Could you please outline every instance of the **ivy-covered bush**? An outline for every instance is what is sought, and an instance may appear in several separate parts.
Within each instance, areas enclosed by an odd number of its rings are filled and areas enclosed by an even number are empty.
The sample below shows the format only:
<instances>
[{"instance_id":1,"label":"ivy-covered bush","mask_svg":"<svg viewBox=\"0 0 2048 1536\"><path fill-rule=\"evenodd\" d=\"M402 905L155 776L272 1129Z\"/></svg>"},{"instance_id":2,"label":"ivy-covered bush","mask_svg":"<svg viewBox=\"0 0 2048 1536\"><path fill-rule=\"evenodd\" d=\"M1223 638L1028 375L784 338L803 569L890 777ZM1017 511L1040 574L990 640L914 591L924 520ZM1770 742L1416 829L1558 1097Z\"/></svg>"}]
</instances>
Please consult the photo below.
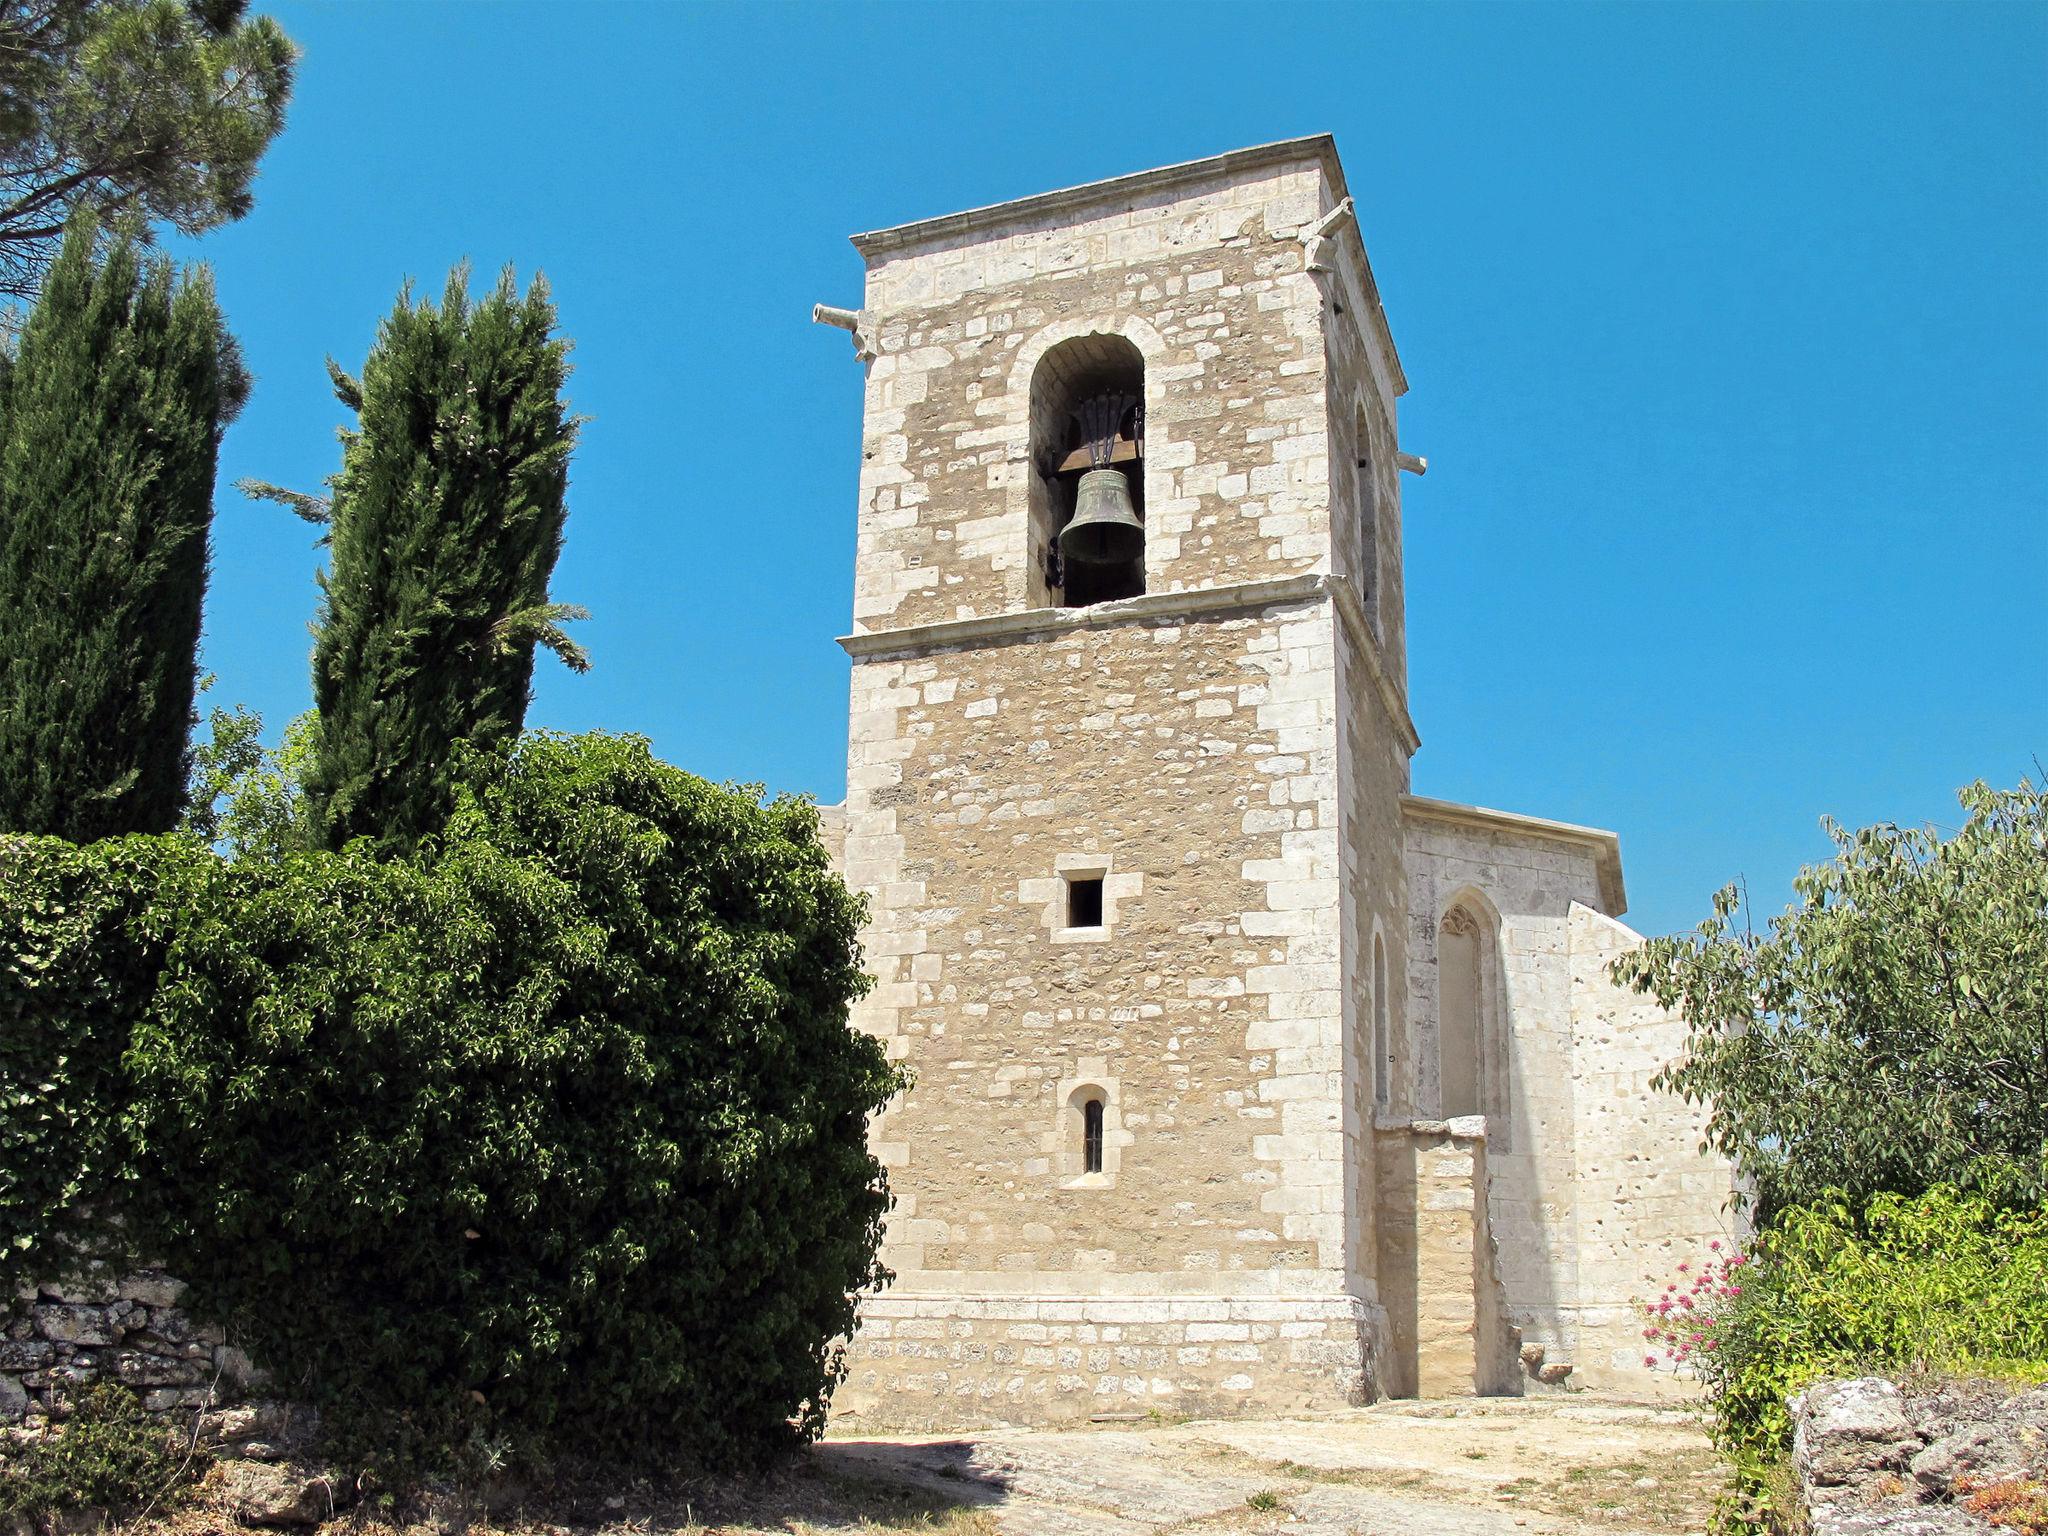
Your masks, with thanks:
<instances>
[{"instance_id":1,"label":"ivy-covered bush","mask_svg":"<svg viewBox=\"0 0 2048 1536\"><path fill-rule=\"evenodd\" d=\"M185 840L132 835L80 847L54 837L0 836L0 1295L11 1295L21 1281L55 1278L118 1243L120 1207L133 1186L134 1168L123 1128L130 1098L122 1061L152 994L164 947L145 922L166 865L212 860Z\"/></svg>"},{"instance_id":2,"label":"ivy-covered bush","mask_svg":"<svg viewBox=\"0 0 2048 1536\"><path fill-rule=\"evenodd\" d=\"M1745 1252L1712 1255L1698 1268L1686 1267L1648 1309L1649 1361L1662 1357L1691 1371L1706 1390L1718 1444L1731 1456L1738 1487L1753 1499L1768 1490L1773 1464L1789 1450L1792 1430L1788 1398L1817 1380L1866 1374L1934 1373L2048 1379L2048 1208L2020 1209L1983 1195L1939 1187L1916 1197L1879 1193L1858 1206L1836 1192L1810 1206L1788 1208Z\"/></svg>"},{"instance_id":3,"label":"ivy-covered bush","mask_svg":"<svg viewBox=\"0 0 2048 1536\"><path fill-rule=\"evenodd\" d=\"M855 942L859 903L829 869L810 804L716 787L657 761L635 737L527 737L508 757L471 760L446 834L406 859L376 859L366 847L231 862L164 838L127 931L153 982L133 1026L123 1076L130 1237L188 1282L193 1308L220 1321L286 1393L319 1405L339 1452L416 1470L577 1455L629 1461L727 1465L820 1426L857 1292L874 1283L886 1191L864 1139L865 1120L901 1083L876 1043L847 1026L846 1007L865 987ZM112 854L40 844L22 859L109 861ZM12 1016L52 1028L19 1001Z\"/></svg>"}]
</instances>

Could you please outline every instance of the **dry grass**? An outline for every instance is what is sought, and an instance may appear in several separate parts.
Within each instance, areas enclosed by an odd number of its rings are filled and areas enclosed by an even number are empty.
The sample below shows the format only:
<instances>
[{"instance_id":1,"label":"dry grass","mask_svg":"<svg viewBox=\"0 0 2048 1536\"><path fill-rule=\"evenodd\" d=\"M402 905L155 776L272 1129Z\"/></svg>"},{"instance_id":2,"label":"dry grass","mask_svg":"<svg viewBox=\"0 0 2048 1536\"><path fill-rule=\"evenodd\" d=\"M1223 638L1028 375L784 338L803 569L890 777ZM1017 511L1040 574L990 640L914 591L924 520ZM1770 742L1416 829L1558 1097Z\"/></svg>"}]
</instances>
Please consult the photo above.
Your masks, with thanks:
<instances>
[{"instance_id":1,"label":"dry grass","mask_svg":"<svg viewBox=\"0 0 2048 1536\"><path fill-rule=\"evenodd\" d=\"M1433 1477L1420 1470L1395 1471L1355 1467L1328 1468L1288 1460L1268 1461L1212 1445L1201 1450L1204 1461L1239 1472L1283 1476L1298 1484L1333 1484L1374 1489L1446 1502L1567 1517L1590 1529L1609 1522L1656 1530L1696 1532L1707 1527L1726 1476L1717 1458L1706 1448L1673 1454L1654 1467L1640 1461L1592 1462L1570 1467L1556 1475L1516 1477L1483 1490ZM1488 1453L1460 1452L1464 1459L1484 1459ZM1644 1479L1655 1480L1652 1489L1635 1486Z\"/></svg>"}]
</instances>

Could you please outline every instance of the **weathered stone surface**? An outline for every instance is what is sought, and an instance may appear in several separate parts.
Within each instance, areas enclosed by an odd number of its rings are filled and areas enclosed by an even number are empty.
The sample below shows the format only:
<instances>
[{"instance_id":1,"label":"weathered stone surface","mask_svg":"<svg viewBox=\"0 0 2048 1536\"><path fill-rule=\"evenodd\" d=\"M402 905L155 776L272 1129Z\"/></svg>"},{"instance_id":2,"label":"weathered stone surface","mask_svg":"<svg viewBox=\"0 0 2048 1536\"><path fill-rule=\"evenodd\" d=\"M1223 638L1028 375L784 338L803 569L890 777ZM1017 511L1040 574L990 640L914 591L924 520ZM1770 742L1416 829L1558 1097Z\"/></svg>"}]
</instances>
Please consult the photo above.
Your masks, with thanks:
<instances>
[{"instance_id":1,"label":"weathered stone surface","mask_svg":"<svg viewBox=\"0 0 2048 1536\"><path fill-rule=\"evenodd\" d=\"M183 1282L160 1272L150 1272L124 1278L120 1283L119 1289L124 1296L152 1308L176 1308L187 1289Z\"/></svg>"},{"instance_id":2,"label":"weathered stone surface","mask_svg":"<svg viewBox=\"0 0 2048 1536\"><path fill-rule=\"evenodd\" d=\"M50 1364L56 1357L56 1347L48 1341L29 1339L10 1339L0 1342L0 1373L15 1373L40 1369Z\"/></svg>"},{"instance_id":3,"label":"weathered stone surface","mask_svg":"<svg viewBox=\"0 0 2048 1536\"><path fill-rule=\"evenodd\" d=\"M293 1416L287 1405L270 1400L233 1406L209 1415L202 1426L201 1437L204 1443L216 1445L242 1441L277 1438L284 1433ZM301 1414L301 1418L310 1423L310 1416Z\"/></svg>"},{"instance_id":4,"label":"weathered stone surface","mask_svg":"<svg viewBox=\"0 0 2048 1536\"><path fill-rule=\"evenodd\" d=\"M1967 1507L1968 1496L1991 1485L2048 1481L2048 1388L2016 1393L1999 1383L1959 1381L1907 1391L1876 1377L1819 1385L1793 1400L1796 1466L1813 1536L1857 1536L1882 1531L1908 1536L1945 1536L1952 1532L1988 1533L1990 1523Z\"/></svg>"},{"instance_id":5,"label":"weathered stone surface","mask_svg":"<svg viewBox=\"0 0 2048 1536\"><path fill-rule=\"evenodd\" d=\"M26 1412L29 1401L27 1392L12 1376L0 1375L0 1425L9 1425L19 1423Z\"/></svg>"},{"instance_id":6,"label":"weathered stone surface","mask_svg":"<svg viewBox=\"0 0 2048 1536\"><path fill-rule=\"evenodd\" d=\"M331 1474L309 1473L304 1468L254 1461L238 1461L225 1464L219 1472L224 1490L239 1520L258 1526L304 1526L316 1524L353 1502L353 1487L348 1481Z\"/></svg>"},{"instance_id":7,"label":"weathered stone surface","mask_svg":"<svg viewBox=\"0 0 2048 1536\"><path fill-rule=\"evenodd\" d=\"M1906 1418L1904 1397L1893 1383L1878 1377L1819 1384L1804 1394L1796 1407L1795 1461L1804 1480L1816 1485L1839 1485L1860 1474L1883 1468L1902 1468L1923 1443Z\"/></svg>"},{"instance_id":8,"label":"weathered stone surface","mask_svg":"<svg viewBox=\"0 0 2048 1536\"><path fill-rule=\"evenodd\" d=\"M108 1346L119 1342L122 1329L108 1317L108 1309L84 1304L42 1303L32 1308L30 1314L38 1333L48 1340L87 1346Z\"/></svg>"}]
</instances>

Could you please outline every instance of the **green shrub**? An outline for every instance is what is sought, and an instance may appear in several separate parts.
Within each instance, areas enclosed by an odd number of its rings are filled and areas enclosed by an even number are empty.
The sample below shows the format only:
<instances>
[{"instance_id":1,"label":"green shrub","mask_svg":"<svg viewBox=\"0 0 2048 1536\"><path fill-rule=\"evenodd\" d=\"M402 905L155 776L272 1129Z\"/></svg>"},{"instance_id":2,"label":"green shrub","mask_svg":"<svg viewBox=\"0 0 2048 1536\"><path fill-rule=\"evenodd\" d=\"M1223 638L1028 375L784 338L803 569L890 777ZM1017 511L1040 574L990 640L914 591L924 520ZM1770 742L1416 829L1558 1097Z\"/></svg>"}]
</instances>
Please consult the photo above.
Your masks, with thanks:
<instances>
[{"instance_id":1,"label":"green shrub","mask_svg":"<svg viewBox=\"0 0 2048 1536\"><path fill-rule=\"evenodd\" d=\"M1718 1258L1674 1281L1651 1307L1646 1336L1701 1380L1712 1408L1716 1442L1731 1456L1741 1488L1753 1497L1763 1489L1772 1464L1789 1450L1792 1430L1788 1398L1818 1380L1862 1374L1939 1372L2037 1379L2048 1375L2048 1209L2019 1210L1979 1194L1936 1188L1916 1198L1878 1194L1859 1210L1838 1194L1819 1204L1786 1209L1747 1253Z\"/></svg>"},{"instance_id":2,"label":"green shrub","mask_svg":"<svg viewBox=\"0 0 2048 1536\"><path fill-rule=\"evenodd\" d=\"M166 1427L152 1420L131 1391L115 1384L101 1383L85 1387L72 1398L70 1415L60 1430L0 1461L0 1515L41 1516L61 1511L105 1508L117 1514L135 1509L168 1490L180 1462Z\"/></svg>"},{"instance_id":3,"label":"green shrub","mask_svg":"<svg viewBox=\"0 0 2048 1536\"><path fill-rule=\"evenodd\" d=\"M1974 785L1959 794L1966 818L1951 834L1881 825L1850 833L1828 822L1838 855L1796 878L1799 904L1764 924L1753 921L1731 886L1715 897L1714 916L1690 936L1656 938L1615 961L1614 975L1682 1013L1689 1030L1685 1052L1657 1083L1709 1108L1706 1136L1752 1181L1761 1225L1782 1207L1817 1204L1828 1190L1846 1191L1853 1202L1882 1191L1912 1195L1946 1183L2000 1191L2030 1205L2048 1198L2048 1057L2041 1024L2048 1015L2048 791L2024 780L2012 791Z\"/></svg>"},{"instance_id":4,"label":"green shrub","mask_svg":"<svg viewBox=\"0 0 2048 1536\"><path fill-rule=\"evenodd\" d=\"M214 861L171 838L132 836L79 847L51 837L0 836L0 1294L11 1295L23 1281L55 1278L79 1262L105 1253L118 1236L114 1218L133 1183L134 1167L122 1130L130 1092L121 1065L134 1029L150 1001L164 948L143 923L166 865Z\"/></svg>"},{"instance_id":5,"label":"green shrub","mask_svg":"<svg viewBox=\"0 0 2048 1536\"><path fill-rule=\"evenodd\" d=\"M858 1291L874 1284L886 1188L865 1143L865 1118L902 1084L875 1041L847 1026L847 1006L865 987L856 946L859 902L829 869L810 804L718 788L657 761L639 739L529 737L507 758L470 761L447 833L409 858L380 860L366 847L226 862L182 839L157 839L137 881L147 898L125 930L155 975L124 1062L128 1235L191 1285L187 1300L272 1372L281 1391L319 1406L339 1454L367 1459L390 1475L564 1455L659 1463L732 1464L820 1426ZM40 845L21 854L62 868L77 857L113 878L108 853ZM81 975L99 962L83 943L67 954Z\"/></svg>"}]
</instances>

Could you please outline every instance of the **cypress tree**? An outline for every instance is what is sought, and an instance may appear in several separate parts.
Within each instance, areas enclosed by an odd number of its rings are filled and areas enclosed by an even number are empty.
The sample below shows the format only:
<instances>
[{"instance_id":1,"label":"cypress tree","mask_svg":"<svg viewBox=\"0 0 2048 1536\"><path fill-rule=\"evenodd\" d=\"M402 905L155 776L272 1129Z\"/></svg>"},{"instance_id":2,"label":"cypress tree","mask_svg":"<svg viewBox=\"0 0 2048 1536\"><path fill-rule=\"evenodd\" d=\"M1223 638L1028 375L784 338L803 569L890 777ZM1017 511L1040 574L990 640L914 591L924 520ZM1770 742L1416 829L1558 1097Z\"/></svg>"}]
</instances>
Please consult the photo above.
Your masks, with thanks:
<instances>
[{"instance_id":1,"label":"cypress tree","mask_svg":"<svg viewBox=\"0 0 2048 1536\"><path fill-rule=\"evenodd\" d=\"M246 395L247 381L204 268L179 277L168 259L145 260L132 237L121 235L97 259L98 229L84 216L74 220L0 382L0 791L0 830L49 834L80 842L128 832L169 832L186 801L186 770L218 443Z\"/></svg>"},{"instance_id":2,"label":"cypress tree","mask_svg":"<svg viewBox=\"0 0 2048 1536\"><path fill-rule=\"evenodd\" d=\"M578 426L562 400L568 343L554 334L556 312L539 277L521 298L509 269L485 298L471 302L466 269L456 269L437 308L405 291L383 323L358 383L329 363L339 397L359 418L343 435L343 460L329 506L331 547L313 661L317 733L304 784L315 837L333 848L367 835L385 852L404 852L442 825L450 808L457 748L505 749L521 730L529 698L535 643L545 644L578 671L588 663L557 622L581 613L549 601L548 586L562 543L568 462ZM309 498L285 496L304 515Z\"/></svg>"}]
</instances>

